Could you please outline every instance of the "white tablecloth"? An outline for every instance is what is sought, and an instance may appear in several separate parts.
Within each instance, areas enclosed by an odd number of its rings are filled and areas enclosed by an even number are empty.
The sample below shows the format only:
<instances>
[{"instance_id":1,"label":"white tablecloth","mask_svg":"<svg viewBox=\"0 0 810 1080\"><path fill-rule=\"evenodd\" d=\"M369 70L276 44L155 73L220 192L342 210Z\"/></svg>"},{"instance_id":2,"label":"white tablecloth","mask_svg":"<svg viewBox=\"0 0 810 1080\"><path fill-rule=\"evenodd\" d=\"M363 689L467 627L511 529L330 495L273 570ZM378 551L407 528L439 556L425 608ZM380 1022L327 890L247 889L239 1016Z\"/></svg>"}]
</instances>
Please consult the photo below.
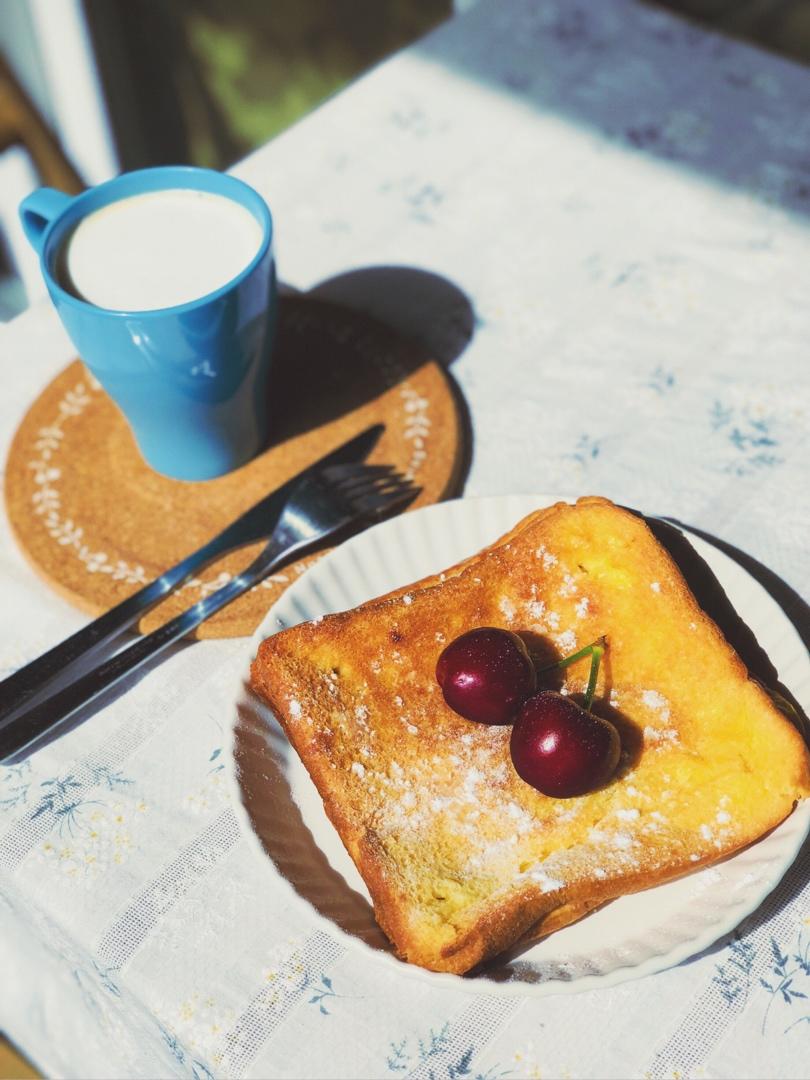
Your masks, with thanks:
<instances>
[{"instance_id":1,"label":"white tablecloth","mask_svg":"<svg viewBox=\"0 0 810 1080\"><path fill-rule=\"evenodd\" d=\"M295 287L320 293L369 309L427 344L449 362L469 405L475 439L467 494L538 490L604 494L624 503L677 516L748 551L800 592L809 592L807 484L810 316L810 75L804 70L636 3L505 0L482 5L390 60L236 169L266 196L276 216L281 276ZM271 871L242 835L229 798L223 754L230 687L246 656L246 641L206 642L179 650L70 734L18 768L0 768L0 1023L50 1076L235 1077L797 1077L810 1075L810 854L807 850L766 904L720 947L664 973L604 990L540 1000L471 997L392 976L314 928L306 911L276 889ZM0 672L9 672L81 624L83 618L49 591L27 566L0 524ZM0 447L4 451L28 402L73 353L50 308L40 305L1 331Z\"/></svg>"}]
</instances>

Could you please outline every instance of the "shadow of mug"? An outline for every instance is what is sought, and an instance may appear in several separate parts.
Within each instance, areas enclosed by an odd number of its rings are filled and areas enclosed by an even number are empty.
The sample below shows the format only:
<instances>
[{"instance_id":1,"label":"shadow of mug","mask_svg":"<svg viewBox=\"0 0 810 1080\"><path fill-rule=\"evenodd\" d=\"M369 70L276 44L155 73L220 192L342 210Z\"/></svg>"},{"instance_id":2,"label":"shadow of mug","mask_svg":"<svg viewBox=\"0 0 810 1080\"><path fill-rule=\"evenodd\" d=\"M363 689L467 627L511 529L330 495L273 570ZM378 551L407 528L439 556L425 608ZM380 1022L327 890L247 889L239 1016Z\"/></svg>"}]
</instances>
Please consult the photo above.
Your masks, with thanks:
<instances>
[{"instance_id":1,"label":"shadow of mug","mask_svg":"<svg viewBox=\"0 0 810 1080\"><path fill-rule=\"evenodd\" d=\"M433 272L406 266L380 266L357 269L322 282L307 294L312 298L326 300L366 313L423 348L426 353L447 369L460 356L472 339L478 321L469 298L454 282Z\"/></svg>"},{"instance_id":2,"label":"shadow of mug","mask_svg":"<svg viewBox=\"0 0 810 1080\"><path fill-rule=\"evenodd\" d=\"M373 400L425 364L434 360L440 367L453 396L461 430L461 445L452 488L444 497L460 494L467 475L472 455L473 432L466 401L448 369L474 336L475 316L469 299L454 283L436 274L411 267L368 267L326 281L304 294L282 284L279 288L279 308L273 369L269 391L270 445L278 445L337 420ZM345 308L372 317L374 324L340 318Z\"/></svg>"}]
</instances>

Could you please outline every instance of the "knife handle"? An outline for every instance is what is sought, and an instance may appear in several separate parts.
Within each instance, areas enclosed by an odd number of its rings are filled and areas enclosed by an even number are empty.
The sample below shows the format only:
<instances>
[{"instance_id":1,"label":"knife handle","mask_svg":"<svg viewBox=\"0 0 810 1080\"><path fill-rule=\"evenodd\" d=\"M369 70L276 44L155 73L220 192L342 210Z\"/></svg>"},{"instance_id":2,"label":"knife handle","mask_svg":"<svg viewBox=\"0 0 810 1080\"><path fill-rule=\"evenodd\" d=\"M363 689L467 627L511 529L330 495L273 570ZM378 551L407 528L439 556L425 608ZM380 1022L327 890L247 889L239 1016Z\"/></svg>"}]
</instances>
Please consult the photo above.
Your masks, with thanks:
<instances>
[{"instance_id":1,"label":"knife handle","mask_svg":"<svg viewBox=\"0 0 810 1080\"><path fill-rule=\"evenodd\" d=\"M140 590L53 648L0 682L0 729L24 712L33 699L41 697L41 692L58 678L92 658L115 637L136 623L139 617L174 590L194 573L219 556L246 544L269 538L277 525L281 510L294 487L302 478L330 465L362 462L376 445L384 430L384 424L375 424L350 439L264 497L204 545Z\"/></svg>"},{"instance_id":2,"label":"knife handle","mask_svg":"<svg viewBox=\"0 0 810 1080\"><path fill-rule=\"evenodd\" d=\"M139 618L204 566L234 547L232 529L227 529L138 591L51 649L30 662L0 682L0 731L4 724L23 712L30 700L79 661L89 660L114 638L136 623Z\"/></svg>"},{"instance_id":3,"label":"knife handle","mask_svg":"<svg viewBox=\"0 0 810 1080\"><path fill-rule=\"evenodd\" d=\"M271 540L269 544L247 569L234 577L223 587L195 604L150 634L141 638L69 685L21 714L15 710L11 717L0 718L0 764L11 764L25 757L45 735L151 659L182 638L221 608L255 585L281 563L290 552L290 545L282 541L275 543Z\"/></svg>"}]
</instances>

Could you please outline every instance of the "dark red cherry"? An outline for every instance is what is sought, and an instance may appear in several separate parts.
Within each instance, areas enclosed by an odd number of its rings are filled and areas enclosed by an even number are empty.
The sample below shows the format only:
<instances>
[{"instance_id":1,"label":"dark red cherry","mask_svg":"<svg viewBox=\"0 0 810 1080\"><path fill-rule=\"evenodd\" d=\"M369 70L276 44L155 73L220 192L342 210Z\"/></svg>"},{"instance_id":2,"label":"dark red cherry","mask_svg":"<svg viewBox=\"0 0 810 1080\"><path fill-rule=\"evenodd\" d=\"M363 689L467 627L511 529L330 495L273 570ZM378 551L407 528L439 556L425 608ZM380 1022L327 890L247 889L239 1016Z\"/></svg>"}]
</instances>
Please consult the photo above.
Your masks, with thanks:
<instances>
[{"instance_id":1,"label":"dark red cherry","mask_svg":"<svg viewBox=\"0 0 810 1080\"><path fill-rule=\"evenodd\" d=\"M496 725L511 723L519 707L536 688L535 669L524 643L516 634L495 627L480 627L459 636L444 649L437 662L436 677L448 705L466 719Z\"/></svg>"},{"instance_id":2,"label":"dark red cherry","mask_svg":"<svg viewBox=\"0 0 810 1080\"><path fill-rule=\"evenodd\" d=\"M518 714L511 735L510 747L513 764L519 776L527 783L548 796L567 798L583 794L599 787L608 779L617 766L621 749L620 738L613 724L585 710L570 698L551 691L541 691L526 701Z\"/></svg>"}]
</instances>

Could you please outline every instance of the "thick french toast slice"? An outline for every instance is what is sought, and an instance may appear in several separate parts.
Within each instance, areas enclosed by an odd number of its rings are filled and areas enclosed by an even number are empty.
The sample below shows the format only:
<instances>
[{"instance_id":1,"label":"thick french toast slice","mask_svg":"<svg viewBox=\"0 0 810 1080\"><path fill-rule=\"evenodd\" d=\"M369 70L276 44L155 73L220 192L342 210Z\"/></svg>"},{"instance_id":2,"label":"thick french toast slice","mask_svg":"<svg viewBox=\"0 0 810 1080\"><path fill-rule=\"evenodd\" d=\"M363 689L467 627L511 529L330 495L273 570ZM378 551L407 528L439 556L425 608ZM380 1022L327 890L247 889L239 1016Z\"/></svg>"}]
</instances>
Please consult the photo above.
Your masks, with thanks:
<instances>
[{"instance_id":1,"label":"thick french toast slice","mask_svg":"<svg viewBox=\"0 0 810 1080\"><path fill-rule=\"evenodd\" d=\"M434 970L464 972L530 934L551 932L611 898L650 887L714 862L753 842L789 815L797 800L810 794L810 758L800 734L775 706L694 599L676 565L639 518L593 496L532 514L494 546L437 577L356 609L282 631L264 641L252 666L252 687L270 703L321 794L325 808L370 890L377 919L402 958ZM608 645L593 709L616 723L622 737L623 756L614 778L597 791L572 799L547 798L519 779L510 761L510 727L487 727L467 721L447 707L435 679L435 662L447 641L482 624L499 626L528 635L535 650L561 657L605 634ZM589 666L586 659L563 673L566 692L582 693Z\"/></svg>"}]
</instances>

